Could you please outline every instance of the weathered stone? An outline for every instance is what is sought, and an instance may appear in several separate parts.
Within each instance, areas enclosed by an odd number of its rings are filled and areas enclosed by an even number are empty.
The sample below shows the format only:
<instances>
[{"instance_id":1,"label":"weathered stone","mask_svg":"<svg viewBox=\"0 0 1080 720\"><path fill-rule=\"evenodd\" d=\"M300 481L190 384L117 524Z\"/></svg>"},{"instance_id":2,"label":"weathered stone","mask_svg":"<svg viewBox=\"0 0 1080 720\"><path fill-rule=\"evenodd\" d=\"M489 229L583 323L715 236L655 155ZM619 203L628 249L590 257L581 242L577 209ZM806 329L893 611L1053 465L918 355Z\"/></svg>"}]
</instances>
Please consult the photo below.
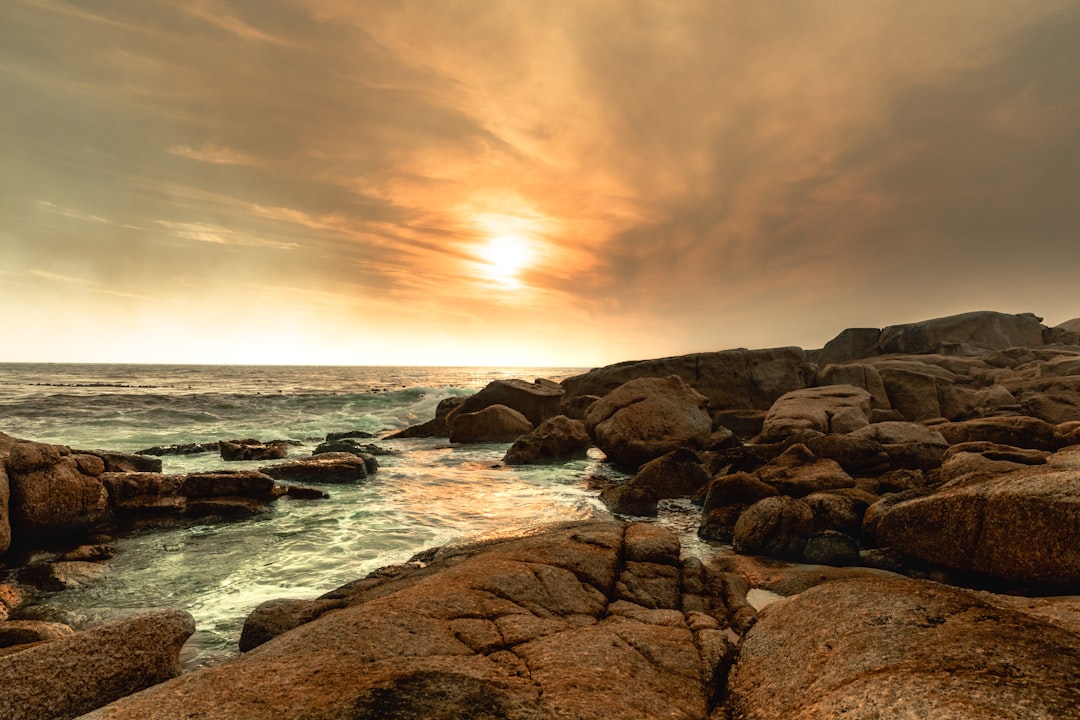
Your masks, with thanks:
<instances>
[{"instance_id":1,"label":"weathered stone","mask_svg":"<svg viewBox=\"0 0 1080 720\"><path fill-rule=\"evenodd\" d=\"M1057 424L1080 419L1080 393L1054 392L1050 393L1036 393L1025 395L1021 403L1024 412L1031 416L1053 424Z\"/></svg>"},{"instance_id":2,"label":"weathered stone","mask_svg":"<svg viewBox=\"0 0 1080 720\"><path fill-rule=\"evenodd\" d=\"M876 423L851 433L852 436L870 439L885 445L906 444L924 444L935 445L945 448L951 443L936 428L929 428L921 423L905 422L886 422Z\"/></svg>"},{"instance_id":3,"label":"weathered stone","mask_svg":"<svg viewBox=\"0 0 1080 720\"><path fill-rule=\"evenodd\" d=\"M703 468L697 455L693 451L681 448L650 461L641 466L628 484L635 487L652 489L657 499L689 497L709 483L709 476Z\"/></svg>"},{"instance_id":4,"label":"weathered stone","mask_svg":"<svg viewBox=\"0 0 1080 720\"><path fill-rule=\"evenodd\" d=\"M240 439L236 440L223 440L219 442L219 450L223 461L254 461L280 459L285 458L287 454L287 444L282 441L277 441L266 443L253 439Z\"/></svg>"},{"instance_id":5,"label":"weathered stone","mask_svg":"<svg viewBox=\"0 0 1080 720\"><path fill-rule=\"evenodd\" d=\"M27 590L17 585L4 583L0 583L0 622L6 621L10 617L11 613L19 608L29 601L30 596Z\"/></svg>"},{"instance_id":6,"label":"weathered stone","mask_svg":"<svg viewBox=\"0 0 1080 720\"><path fill-rule=\"evenodd\" d=\"M939 396L939 388L947 386L950 382L927 372L889 367L880 367L878 371L886 390L892 408L900 412L903 417L911 421L916 421L942 417L943 412Z\"/></svg>"},{"instance_id":7,"label":"weathered stone","mask_svg":"<svg viewBox=\"0 0 1080 720\"><path fill-rule=\"evenodd\" d=\"M42 720L46 718L73 718L180 674L179 650L196 627L189 613L177 610L163 610L123 620L64 637L0 658L0 716L8 720Z\"/></svg>"},{"instance_id":8,"label":"weathered stone","mask_svg":"<svg viewBox=\"0 0 1080 720\"><path fill-rule=\"evenodd\" d=\"M785 393L808 386L814 372L803 349L793 347L756 350L738 349L616 364L566 379L561 383L569 396L594 395L602 397L627 382L645 378L662 378L674 375L708 399L711 407L718 409L747 409L766 410Z\"/></svg>"},{"instance_id":9,"label":"weathered stone","mask_svg":"<svg viewBox=\"0 0 1080 720\"><path fill-rule=\"evenodd\" d=\"M504 405L491 405L475 413L455 412L450 419L450 441L454 443L511 443L533 430L533 425L523 414Z\"/></svg>"},{"instance_id":10,"label":"weathered stone","mask_svg":"<svg viewBox=\"0 0 1080 720\"><path fill-rule=\"evenodd\" d=\"M533 425L537 425L549 418L560 414L560 401L564 394L563 388L557 384L539 381L529 382L518 379L499 379L491 382L477 393L464 399L463 403L454 411L454 415L480 412L489 407L499 405L510 408L521 414Z\"/></svg>"},{"instance_id":11,"label":"weathered stone","mask_svg":"<svg viewBox=\"0 0 1080 720\"><path fill-rule=\"evenodd\" d=\"M326 434L325 439L327 442L331 442L348 439L370 439L376 437L373 433L361 430L350 430L352 431L330 432Z\"/></svg>"},{"instance_id":12,"label":"weathered stone","mask_svg":"<svg viewBox=\"0 0 1080 720\"><path fill-rule=\"evenodd\" d=\"M245 620L239 642L240 652L247 652L286 632L316 619L330 610L344 607L345 603L340 600L273 599L262 603L253 610Z\"/></svg>"},{"instance_id":13,"label":"weathered stone","mask_svg":"<svg viewBox=\"0 0 1080 720\"><path fill-rule=\"evenodd\" d=\"M658 499L655 491L647 487L640 487L626 483L605 488L598 497L613 514L642 517L656 517L658 513Z\"/></svg>"},{"instance_id":14,"label":"weathered stone","mask_svg":"<svg viewBox=\"0 0 1080 720\"><path fill-rule=\"evenodd\" d=\"M3 458L0 458L0 558L10 549L11 539L11 530L9 513L10 493L10 489L8 477L3 462Z\"/></svg>"},{"instance_id":15,"label":"weathered stone","mask_svg":"<svg viewBox=\"0 0 1080 720\"><path fill-rule=\"evenodd\" d=\"M624 539L627 560L635 562L654 563L679 566L680 544L677 536L669 529L663 526L651 523L634 523L627 527Z\"/></svg>"},{"instance_id":16,"label":"weathered stone","mask_svg":"<svg viewBox=\"0 0 1080 720\"><path fill-rule=\"evenodd\" d=\"M13 536L24 542L30 543L84 534L108 519L110 512L105 488L99 478L82 474L75 458L56 452L56 446L21 443L14 447L8 461L8 472L10 488L10 503L9 514Z\"/></svg>"},{"instance_id":17,"label":"weathered stone","mask_svg":"<svg viewBox=\"0 0 1080 720\"><path fill-rule=\"evenodd\" d=\"M614 390L590 406L585 419L586 429L613 463L628 469L635 469L648 461L682 447L703 448L711 434L711 421L705 410L708 401L675 375L667 378L649 378L630 381Z\"/></svg>"},{"instance_id":18,"label":"weathered stone","mask_svg":"<svg viewBox=\"0 0 1080 720\"><path fill-rule=\"evenodd\" d=\"M881 334L881 330L877 328L847 328L827 343L818 356L819 363L824 366L839 363L844 363L873 356L879 354L878 345Z\"/></svg>"},{"instance_id":19,"label":"weathered stone","mask_svg":"<svg viewBox=\"0 0 1080 720\"><path fill-rule=\"evenodd\" d=\"M810 507L801 500L782 495L760 500L741 514L734 528L732 541L735 551L742 554L763 555L780 559L800 560L808 537L813 533L813 513Z\"/></svg>"},{"instance_id":20,"label":"weathered stone","mask_svg":"<svg viewBox=\"0 0 1080 720\"><path fill-rule=\"evenodd\" d=\"M744 640L728 685L728 706L734 717L746 720L810 720L900 718L958 718L982 720L1077 717L1080 697L1074 674L1080 658L1080 636L1028 615L991 605L973 593L929 582L900 578L866 578L823 584L765 609Z\"/></svg>"},{"instance_id":21,"label":"weathered stone","mask_svg":"<svg viewBox=\"0 0 1080 720\"><path fill-rule=\"evenodd\" d=\"M514 441L502 461L509 465L552 463L584 458L592 443L582 420L573 420L563 415L558 415L545 420L532 431Z\"/></svg>"},{"instance_id":22,"label":"weathered stone","mask_svg":"<svg viewBox=\"0 0 1080 720\"><path fill-rule=\"evenodd\" d=\"M847 385L856 387L867 391L871 397L871 409L890 410L891 406L885 386L875 366L871 364L829 364L820 370L816 379L816 386Z\"/></svg>"},{"instance_id":23,"label":"weathered stone","mask_svg":"<svg viewBox=\"0 0 1080 720\"><path fill-rule=\"evenodd\" d=\"M101 450L72 450L73 454L89 455L97 458L105 465L99 472L91 472L84 469L85 474L99 475L103 472L153 472L160 473L162 469L162 461L157 457L148 457L143 454L135 454Z\"/></svg>"},{"instance_id":24,"label":"weathered stone","mask_svg":"<svg viewBox=\"0 0 1080 720\"><path fill-rule=\"evenodd\" d=\"M255 516L269 511L270 507L266 500L251 497L239 496L212 496L187 499L184 509L184 516L190 518L200 518L239 519Z\"/></svg>"},{"instance_id":25,"label":"weathered stone","mask_svg":"<svg viewBox=\"0 0 1080 720\"><path fill-rule=\"evenodd\" d=\"M714 428L725 428L731 431L737 437L745 440L755 437L761 433L767 411L751 409L715 409L710 406L710 414L713 420Z\"/></svg>"},{"instance_id":26,"label":"weathered stone","mask_svg":"<svg viewBox=\"0 0 1080 720\"><path fill-rule=\"evenodd\" d=\"M1021 416L1003 416L940 424L933 427L951 444L981 441L1022 448L1053 451L1061 447L1062 441L1055 431L1055 427L1047 422L1034 418Z\"/></svg>"},{"instance_id":27,"label":"weathered stone","mask_svg":"<svg viewBox=\"0 0 1080 720\"><path fill-rule=\"evenodd\" d=\"M808 563L841 567L861 564L858 542L848 534L834 530L826 529L811 534L806 540L801 559Z\"/></svg>"},{"instance_id":28,"label":"weathered stone","mask_svg":"<svg viewBox=\"0 0 1080 720\"><path fill-rule=\"evenodd\" d=\"M887 510L878 522L877 539L895 550L945 568L988 575L1006 580L1066 589L1080 586L1080 475L1080 469L1056 469L1051 466L1024 467L1020 469L986 476L982 479L966 476L960 485L948 485L932 495L897 504Z\"/></svg>"},{"instance_id":29,"label":"weathered stone","mask_svg":"<svg viewBox=\"0 0 1080 720\"><path fill-rule=\"evenodd\" d=\"M368 475L364 459L350 453L327 453L259 468L259 472L276 480L292 483L315 484L351 484L366 479Z\"/></svg>"},{"instance_id":30,"label":"weathered stone","mask_svg":"<svg viewBox=\"0 0 1080 720\"><path fill-rule=\"evenodd\" d=\"M184 477L179 489L179 493L189 498L232 496L252 497L269 500L273 495L274 478L260 471L220 471L193 473Z\"/></svg>"},{"instance_id":31,"label":"weathered stone","mask_svg":"<svg viewBox=\"0 0 1080 720\"><path fill-rule=\"evenodd\" d=\"M0 623L0 648L51 641L71 635L75 632L69 625L54 622L31 620L23 621L9 621Z\"/></svg>"},{"instance_id":32,"label":"weathered stone","mask_svg":"<svg viewBox=\"0 0 1080 720\"><path fill-rule=\"evenodd\" d=\"M806 440L805 444L815 456L837 462L847 474L867 476L879 475L891 469L889 456L882 444L873 439L853 434L832 434Z\"/></svg>"},{"instance_id":33,"label":"weathered stone","mask_svg":"<svg viewBox=\"0 0 1080 720\"><path fill-rule=\"evenodd\" d=\"M775 488L762 482L754 476L748 473L739 472L714 478L709 484L703 506L703 518L697 533L703 538L730 543L735 525L743 511L761 499L779 494Z\"/></svg>"},{"instance_id":34,"label":"weathered stone","mask_svg":"<svg viewBox=\"0 0 1080 720\"><path fill-rule=\"evenodd\" d=\"M861 492L855 493L829 492L815 492L802 498L811 509L817 530L836 530L856 538L861 530L864 513L873 501L869 495Z\"/></svg>"},{"instance_id":35,"label":"weathered stone","mask_svg":"<svg viewBox=\"0 0 1080 720\"><path fill-rule=\"evenodd\" d=\"M766 416L760 438L760 442L780 442L800 430L813 430L823 434L832 433L843 434L869 425L869 415L871 408L871 395L865 390L848 385L832 385L797 390L787 393L774 403Z\"/></svg>"},{"instance_id":36,"label":"weathered stone","mask_svg":"<svg viewBox=\"0 0 1080 720\"><path fill-rule=\"evenodd\" d=\"M155 473L103 473L101 480L108 493L109 502L119 518L125 521L134 521L176 518L183 514L186 500L180 494L180 488L185 479L182 475L166 475Z\"/></svg>"},{"instance_id":37,"label":"weathered stone","mask_svg":"<svg viewBox=\"0 0 1080 720\"><path fill-rule=\"evenodd\" d=\"M760 480L776 488L781 494L800 497L817 491L855 486L854 480L835 461L816 457L805 445L797 444L792 446L774 460L758 469L755 473Z\"/></svg>"},{"instance_id":38,"label":"weathered stone","mask_svg":"<svg viewBox=\"0 0 1080 720\"><path fill-rule=\"evenodd\" d=\"M55 592L90 585L99 581L107 575L107 568L102 563L79 561L59 561L28 566L19 570L18 577L20 583L48 592Z\"/></svg>"},{"instance_id":39,"label":"weathered stone","mask_svg":"<svg viewBox=\"0 0 1080 720\"><path fill-rule=\"evenodd\" d=\"M1013 347L1038 347L1043 345L1043 326L1040 318L1028 313L1016 315L987 311L977 311L914 323L887 327L882 330L878 343L878 349L881 354L899 353L914 354L938 352L950 345L961 344L984 350L1002 350Z\"/></svg>"}]
</instances>

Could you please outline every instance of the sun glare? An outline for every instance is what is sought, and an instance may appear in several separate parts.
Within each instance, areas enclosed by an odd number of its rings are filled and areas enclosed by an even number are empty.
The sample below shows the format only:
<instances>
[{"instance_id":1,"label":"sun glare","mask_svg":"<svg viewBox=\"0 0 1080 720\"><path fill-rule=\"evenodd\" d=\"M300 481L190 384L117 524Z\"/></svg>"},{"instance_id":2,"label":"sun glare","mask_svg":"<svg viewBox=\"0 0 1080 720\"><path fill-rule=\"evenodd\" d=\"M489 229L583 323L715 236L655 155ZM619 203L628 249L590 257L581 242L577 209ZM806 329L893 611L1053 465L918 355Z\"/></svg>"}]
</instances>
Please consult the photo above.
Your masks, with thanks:
<instances>
[{"instance_id":1,"label":"sun glare","mask_svg":"<svg viewBox=\"0 0 1080 720\"><path fill-rule=\"evenodd\" d=\"M521 283L518 277L519 273L529 264L532 258L532 251L527 240L515 235L501 235L492 238L483 246L478 253L485 266L485 272L489 278L503 285L511 287L520 287Z\"/></svg>"}]
</instances>

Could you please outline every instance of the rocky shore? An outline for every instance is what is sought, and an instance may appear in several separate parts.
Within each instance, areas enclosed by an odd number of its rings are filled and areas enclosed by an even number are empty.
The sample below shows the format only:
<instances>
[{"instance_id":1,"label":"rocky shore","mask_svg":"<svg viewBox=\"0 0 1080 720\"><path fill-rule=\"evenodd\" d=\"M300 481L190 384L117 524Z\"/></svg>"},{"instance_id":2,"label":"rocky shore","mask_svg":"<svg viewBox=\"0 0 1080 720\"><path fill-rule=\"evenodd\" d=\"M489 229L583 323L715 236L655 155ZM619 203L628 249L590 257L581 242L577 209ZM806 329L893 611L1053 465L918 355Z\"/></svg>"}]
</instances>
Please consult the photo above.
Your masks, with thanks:
<instances>
[{"instance_id":1,"label":"rocky shore","mask_svg":"<svg viewBox=\"0 0 1080 720\"><path fill-rule=\"evenodd\" d=\"M8 572L0 586L0 718L730 718L1080 718L1080 319L1049 328L1035 315L979 312L894 327L846 329L821 349L732 350L612 365L561 381L498 380L469 398L447 398L431 420L396 436L510 443L505 464L560 463L598 447L629 479L604 486L600 496L618 519L556 526L526 537L432 550L317 597L265 602L248 617L236 660L181 675L176 654L194 626L184 612L165 610L85 631L19 617L35 586L92 581L95 562L108 554L108 534L194 517L246 518L283 495L318 498L322 490L287 483L357 482L378 469L376 446L334 437L309 460L283 462L279 444L237 440L221 447L222 456L267 457L263 470L164 476L156 458L46 445L0 435L0 552ZM716 546L701 558L687 553L670 529L644 520L682 497L701 507L699 535Z\"/></svg>"}]
</instances>

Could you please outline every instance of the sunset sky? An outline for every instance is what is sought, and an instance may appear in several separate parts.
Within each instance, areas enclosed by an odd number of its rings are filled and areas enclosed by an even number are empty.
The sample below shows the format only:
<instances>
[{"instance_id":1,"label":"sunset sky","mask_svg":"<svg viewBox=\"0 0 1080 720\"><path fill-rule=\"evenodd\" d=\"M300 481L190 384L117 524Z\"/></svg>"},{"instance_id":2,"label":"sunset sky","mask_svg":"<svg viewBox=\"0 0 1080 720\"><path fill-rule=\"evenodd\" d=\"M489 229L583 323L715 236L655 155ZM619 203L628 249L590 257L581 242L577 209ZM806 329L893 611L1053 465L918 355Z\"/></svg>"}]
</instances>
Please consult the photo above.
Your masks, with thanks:
<instances>
[{"instance_id":1,"label":"sunset sky","mask_svg":"<svg viewBox=\"0 0 1080 720\"><path fill-rule=\"evenodd\" d=\"M739 347L820 346L845 327L887 325L978 309L1038 313L1051 325L1080 316L1080 7L1074 0L458 0L2 0L0 21L0 361L592 366L624 360Z\"/></svg>"}]
</instances>

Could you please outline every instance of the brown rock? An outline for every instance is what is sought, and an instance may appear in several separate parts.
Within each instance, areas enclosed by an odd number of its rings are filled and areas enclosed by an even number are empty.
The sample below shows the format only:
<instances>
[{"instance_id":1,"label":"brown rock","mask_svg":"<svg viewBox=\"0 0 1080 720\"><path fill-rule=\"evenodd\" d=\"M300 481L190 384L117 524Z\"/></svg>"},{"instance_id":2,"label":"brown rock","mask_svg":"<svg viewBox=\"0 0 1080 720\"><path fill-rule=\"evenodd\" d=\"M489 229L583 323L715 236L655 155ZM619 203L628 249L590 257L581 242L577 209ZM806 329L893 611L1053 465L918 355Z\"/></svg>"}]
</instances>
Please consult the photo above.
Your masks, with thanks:
<instances>
[{"instance_id":1,"label":"brown rock","mask_svg":"<svg viewBox=\"0 0 1080 720\"><path fill-rule=\"evenodd\" d=\"M302 458L259 468L258 472L273 479L291 483L318 484L351 484L366 479L368 475L364 459L351 453L327 453L319 455Z\"/></svg>"},{"instance_id":2,"label":"brown rock","mask_svg":"<svg viewBox=\"0 0 1080 720\"><path fill-rule=\"evenodd\" d=\"M71 635L75 632L70 626L61 623L31 620L11 621L0 623L0 648L3 648L34 643L47 642Z\"/></svg>"},{"instance_id":3,"label":"brown rock","mask_svg":"<svg viewBox=\"0 0 1080 720\"><path fill-rule=\"evenodd\" d=\"M988 311L977 311L914 323L887 327L882 330L878 343L878 349L881 354L916 354L937 352L955 345L964 345L983 350L1001 350L1014 347L1039 347L1044 344L1042 319L1029 313L1014 315Z\"/></svg>"},{"instance_id":4,"label":"brown rock","mask_svg":"<svg viewBox=\"0 0 1080 720\"><path fill-rule=\"evenodd\" d=\"M782 494L794 497L801 497L813 492L854 486L854 480L835 461L816 457L804 444L797 444L790 447L774 460L758 469L755 473L759 480L774 487Z\"/></svg>"},{"instance_id":5,"label":"brown rock","mask_svg":"<svg viewBox=\"0 0 1080 720\"><path fill-rule=\"evenodd\" d=\"M949 386L951 381L925 371L890 367L880 367L878 371L886 390L892 408L900 412L903 417L911 421L916 421L942 417L943 411L939 397L944 388Z\"/></svg>"},{"instance_id":6,"label":"brown rock","mask_svg":"<svg viewBox=\"0 0 1080 720\"><path fill-rule=\"evenodd\" d=\"M160 473L162 469L162 460L157 457L148 457L144 455L102 450L74 450L73 453L91 456L101 461L103 468L97 472L92 472L84 469L85 474L98 475L104 472L143 472Z\"/></svg>"},{"instance_id":7,"label":"brown rock","mask_svg":"<svg viewBox=\"0 0 1080 720\"><path fill-rule=\"evenodd\" d=\"M441 437L449 438L449 427L447 420L450 414L464 403L465 397L452 396L444 399L439 402L436 409L436 417L432 420L419 425L415 425L388 436L387 439Z\"/></svg>"},{"instance_id":8,"label":"brown rock","mask_svg":"<svg viewBox=\"0 0 1080 720\"><path fill-rule=\"evenodd\" d=\"M563 415L558 415L544 421L532 431L514 441L502 461L509 465L533 464L562 462L586 457L591 441L581 420L573 420Z\"/></svg>"},{"instance_id":9,"label":"brown rock","mask_svg":"<svg viewBox=\"0 0 1080 720\"><path fill-rule=\"evenodd\" d=\"M613 514L620 515L642 517L656 517L658 513L658 499L655 491L647 487L639 487L626 483L605 488L598 497Z\"/></svg>"},{"instance_id":10,"label":"brown rock","mask_svg":"<svg viewBox=\"0 0 1080 720\"><path fill-rule=\"evenodd\" d=\"M0 458L0 558L10 549L11 539L11 531L9 511L10 495L10 491L9 482L2 458Z\"/></svg>"},{"instance_id":11,"label":"brown rock","mask_svg":"<svg viewBox=\"0 0 1080 720\"><path fill-rule=\"evenodd\" d=\"M611 462L628 469L635 469L648 461L682 447L703 448L711 434L711 420L706 412L707 400L675 375L667 378L649 378L631 381L614 390L589 407L585 420L586 428Z\"/></svg>"},{"instance_id":12,"label":"brown rock","mask_svg":"<svg viewBox=\"0 0 1080 720\"><path fill-rule=\"evenodd\" d=\"M274 478L264 472L246 470L232 471L225 470L220 471L193 473L185 476L179 488L179 494L189 498L196 498L230 496L252 497L267 500L272 499L274 488Z\"/></svg>"},{"instance_id":13,"label":"brown rock","mask_svg":"<svg viewBox=\"0 0 1080 720\"><path fill-rule=\"evenodd\" d=\"M344 607L345 603L340 600L273 599L262 603L253 610L245 620L239 642L240 652L247 652L286 632L316 619L330 610Z\"/></svg>"},{"instance_id":14,"label":"brown rock","mask_svg":"<svg viewBox=\"0 0 1080 720\"><path fill-rule=\"evenodd\" d=\"M802 500L781 495L760 500L741 514L734 528L732 543L735 551L742 554L763 555L780 559L800 560L807 540L814 531L814 521L812 509Z\"/></svg>"},{"instance_id":15,"label":"brown rock","mask_svg":"<svg viewBox=\"0 0 1080 720\"><path fill-rule=\"evenodd\" d=\"M1034 418L1021 416L1004 416L969 420L963 422L943 423L933 427L951 444L982 441L1022 448L1053 451L1061 447L1062 441L1055 431L1055 427L1047 422Z\"/></svg>"},{"instance_id":16,"label":"brown rock","mask_svg":"<svg viewBox=\"0 0 1080 720\"><path fill-rule=\"evenodd\" d=\"M871 364L828 364L818 372L816 386L847 385L862 389L868 392L871 397L871 410L890 410L891 406L886 389L875 366Z\"/></svg>"},{"instance_id":17,"label":"brown rock","mask_svg":"<svg viewBox=\"0 0 1080 720\"><path fill-rule=\"evenodd\" d=\"M869 415L871 408L871 396L866 390L848 385L832 385L796 390L785 394L774 403L766 416L760 438L761 442L781 442L798 430L811 430L823 434L834 433L843 434L869 425Z\"/></svg>"},{"instance_id":18,"label":"brown rock","mask_svg":"<svg viewBox=\"0 0 1080 720\"><path fill-rule=\"evenodd\" d=\"M805 444L815 456L837 462L845 472L851 475L872 476L882 474L890 469L890 458L882 444L870 438L848 434L841 435L832 434L806 440Z\"/></svg>"},{"instance_id":19,"label":"brown rock","mask_svg":"<svg viewBox=\"0 0 1080 720\"><path fill-rule=\"evenodd\" d=\"M877 355L879 354L878 344L881 334L881 330L877 328L850 328L844 330L826 344L820 353L818 359L819 363L826 366L831 364L844 363Z\"/></svg>"},{"instance_id":20,"label":"brown rock","mask_svg":"<svg viewBox=\"0 0 1080 720\"><path fill-rule=\"evenodd\" d=\"M450 419L450 443L511 443L533 430L533 425L522 413L503 405L491 405L477 412L470 413L458 411L454 413Z\"/></svg>"},{"instance_id":21,"label":"brown rock","mask_svg":"<svg viewBox=\"0 0 1080 720\"><path fill-rule=\"evenodd\" d=\"M287 444L282 441L278 441L266 443L253 439L239 439L237 440L223 440L219 442L219 450L223 461L252 461L281 459L287 457Z\"/></svg>"},{"instance_id":22,"label":"brown rock","mask_svg":"<svg viewBox=\"0 0 1080 720\"><path fill-rule=\"evenodd\" d=\"M513 409L525 417L533 425L538 425L545 420L560 414L560 401L564 394L563 388L557 384L542 381L530 382L518 379L494 380L474 395L467 397L454 414L476 413L492 406L499 405Z\"/></svg>"},{"instance_id":23,"label":"brown rock","mask_svg":"<svg viewBox=\"0 0 1080 720\"><path fill-rule=\"evenodd\" d=\"M778 494L775 488L762 482L751 474L739 472L714 478L709 484L703 506L703 518L698 533L701 537L722 542L730 542L736 522L743 511L758 501Z\"/></svg>"},{"instance_id":24,"label":"brown rock","mask_svg":"<svg viewBox=\"0 0 1080 720\"><path fill-rule=\"evenodd\" d=\"M177 610L163 610L138 616L67 636L0 658L0 716L8 720L42 720L46 718L72 718L180 674L179 651L184 642L195 630L194 621L188 613Z\"/></svg>"},{"instance_id":25,"label":"brown rock","mask_svg":"<svg viewBox=\"0 0 1080 720\"><path fill-rule=\"evenodd\" d=\"M1080 655L1080 636L1028 615L997 607L981 600L977 594L933 583L902 578L866 578L823 584L765 609L745 638L728 686L730 712L746 720L810 720L898 718L963 718L967 720L1025 720L1029 718L1075 718L1080 704L1080 691L1075 682L1075 671Z\"/></svg>"},{"instance_id":26,"label":"brown rock","mask_svg":"<svg viewBox=\"0 0 1080 720\"><path fill-rule=\"evenodd\" d=\"M680 448L648 462L641 467L629 482L631 486L651 489L657 499L689 497L709 483L709 476L703 468L697 455L692 451Z\"/></svg>"},{"instance_id":27,"label":"brown rock","mask_svg":"<svg viewBox=\"0 0 1080 720\"><path fill-rule=\"evenodd\" d=\"M1080 469L1026 466L1021 469L979 478L967 476L961 485L947 485L932 495L897 504L884 513L877 529L878 540L898 551L942 567L1041 586L1067 588L1076 587L1080 578Z\"/></svg>"},{"instance_id":28,"label":"brown rock","mask_svg":"<svg viewBox=\"0 0 1080 720\"><path fill-rule=\"evenodd\" d=\"M9 514L13 536L29 543L86 533L107 520L110 513L105 489L99 478L83 474L76 459L62 452L59 446L44 445L35 443L19 443L13 447L7 463L10 488L10 503Z\"/></svg>"}]
</instances>

